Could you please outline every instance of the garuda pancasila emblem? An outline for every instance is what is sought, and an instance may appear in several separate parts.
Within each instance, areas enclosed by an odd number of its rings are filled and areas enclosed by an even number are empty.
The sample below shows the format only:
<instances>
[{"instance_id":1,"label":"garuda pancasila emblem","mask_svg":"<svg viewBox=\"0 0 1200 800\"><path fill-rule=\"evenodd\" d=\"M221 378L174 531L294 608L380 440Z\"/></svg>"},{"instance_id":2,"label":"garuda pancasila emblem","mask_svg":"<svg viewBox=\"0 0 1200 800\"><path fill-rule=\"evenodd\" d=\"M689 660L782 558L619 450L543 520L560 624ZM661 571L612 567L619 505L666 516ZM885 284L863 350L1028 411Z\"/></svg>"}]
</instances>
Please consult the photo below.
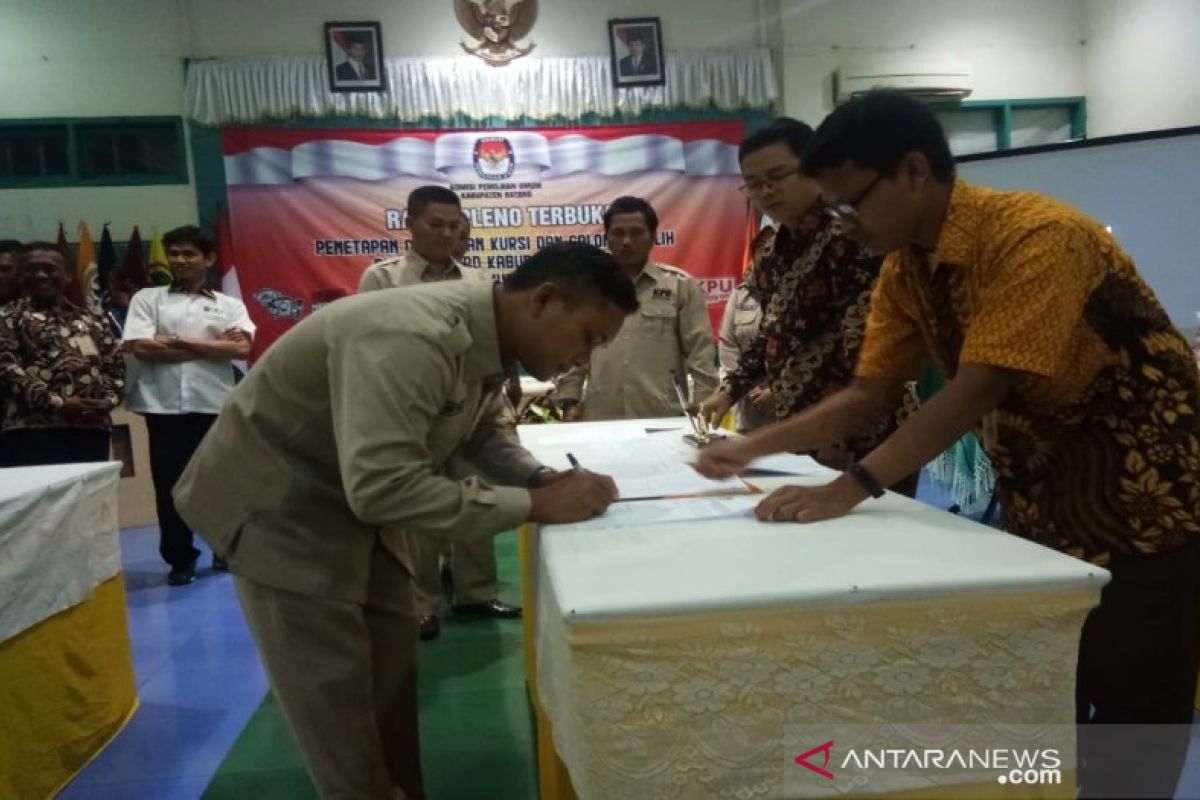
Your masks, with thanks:
<instances>
[{"instance_id":1,"label":"garuda pancasila emblem","mask_svg":"<svg viewBox=\"0 0 1200 800\"><path fill-rule=\"evenodd\" d=\"M516 43L529 35L536 20L538 8L537 0L454 0L457 21L474 42L460 42L465 51L482 59L493 66L503 66L520 57L528 54L536 45L531 42L523 47Z\"/></svg>"}]
</instances>

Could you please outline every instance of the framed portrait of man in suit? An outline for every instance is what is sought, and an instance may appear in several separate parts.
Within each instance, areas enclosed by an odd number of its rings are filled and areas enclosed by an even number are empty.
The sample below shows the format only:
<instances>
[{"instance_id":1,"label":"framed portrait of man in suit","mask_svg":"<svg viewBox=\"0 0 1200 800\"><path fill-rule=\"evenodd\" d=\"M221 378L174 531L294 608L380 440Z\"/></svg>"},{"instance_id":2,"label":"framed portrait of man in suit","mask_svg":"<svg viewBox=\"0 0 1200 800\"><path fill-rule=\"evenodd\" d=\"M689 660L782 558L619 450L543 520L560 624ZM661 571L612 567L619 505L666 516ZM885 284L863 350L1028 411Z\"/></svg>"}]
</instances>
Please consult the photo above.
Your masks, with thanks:
<instances>
[{"instance_id":1,"label":"framed portrait of man in suit","mask_svg":"<svg viewBox=\"0 0 1200 800\"><path fill-rule=\"evenodd\" d=\"M330 92L377 92L386 89L386 78L379 22L329 22L324 25L327 60L330 82Z\"/></svg>"},{"instance_id":2,"label":"framed portrait of man in suit","mask_svg":"<svg viewBox=\"0 0 1200 800\"><path fill-rule=\"evenodd\" d=\"M608 20L613 85L618 88L636 86L662 86L665 80L665 55L662 45L660 18L654 17L627 19Z\"/></svg>"}]
</instances>

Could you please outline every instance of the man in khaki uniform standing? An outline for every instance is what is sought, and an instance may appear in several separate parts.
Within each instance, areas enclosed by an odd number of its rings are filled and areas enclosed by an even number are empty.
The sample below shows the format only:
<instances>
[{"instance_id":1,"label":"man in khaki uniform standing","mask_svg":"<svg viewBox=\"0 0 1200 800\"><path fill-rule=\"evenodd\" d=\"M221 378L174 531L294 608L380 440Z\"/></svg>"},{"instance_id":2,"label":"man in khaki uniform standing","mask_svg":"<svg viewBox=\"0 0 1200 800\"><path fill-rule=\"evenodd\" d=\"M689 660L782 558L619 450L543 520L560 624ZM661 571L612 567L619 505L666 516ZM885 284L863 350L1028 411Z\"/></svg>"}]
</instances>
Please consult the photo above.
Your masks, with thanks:
<instances>
[{"instance_id":1,"label":"man in khaki uniform standing","mask_svg":"<svg viewBox=\"0 0 1200 800\"><path fill-rule=\"evenodd\" d=\"M613 344L593 354L588 365L570 371L559 378L557 390L566 421L670 417L682 414L673 382L687 395L686 375L693 377L695 398L707 398L718 386L716 351L705 297L698 283L682 269L650 260L658 225L657 213L643 198L624 196L615 200L605 212L604 223L610 251L635 285L641 311L630 318Z\"/></svg>"},{"instance_id":2,"label":"man in khaki uniform standing","mask_svg":"<svg viewBox=\"0 0 1200 800\"><path fill-rule=\"evenodd\" d=\"M464 228L470 230L457 194L442 186L428 185L413 190L407 200L407 219L413 242L406 256L376 263L367 269L360 280L359 292L452 280L491 283L484 270L463 265L454 255L462 246ZM448 546L453 563L452 578L455 612L491 618L519 618L522 609L500 601L493 537L490 533L472 539L457 541ZM504 445L481 455L472 465L495 479L516 470L531 472L539 467L520 446L515 429L515 417L502 395L502 383L488 394L482 423L496 429L495 443ZM447 543L428 537L415 539L413 552L414 588L421 640L433 639L440 634L441 592L439 562Z\"/></svg>"},{"instance_id":3,"label":"man in khaki uniform standing","mask_svg":"<svg viewBox=\"0 0 1200 800\"><path fill-rule=\"evenodd\" d=\"M502 486L473 476L459 479L461 459L508 448L484 422L487 386L514 360L542 380L588 359L593 348L613 339L637 305L633 287L610 256L586 244L566 243L544 248L498 285L461 281L348 297L305 319L272 346L236 390L175 488L178 511L226 561L274 691L322 798L422 799L416 712L416 628L410 570L411 540L416 537L478 537L528 521L563 523L600 515L617 496L611 479L584 471L539 471Z\"/></svg>"}]
</instances>

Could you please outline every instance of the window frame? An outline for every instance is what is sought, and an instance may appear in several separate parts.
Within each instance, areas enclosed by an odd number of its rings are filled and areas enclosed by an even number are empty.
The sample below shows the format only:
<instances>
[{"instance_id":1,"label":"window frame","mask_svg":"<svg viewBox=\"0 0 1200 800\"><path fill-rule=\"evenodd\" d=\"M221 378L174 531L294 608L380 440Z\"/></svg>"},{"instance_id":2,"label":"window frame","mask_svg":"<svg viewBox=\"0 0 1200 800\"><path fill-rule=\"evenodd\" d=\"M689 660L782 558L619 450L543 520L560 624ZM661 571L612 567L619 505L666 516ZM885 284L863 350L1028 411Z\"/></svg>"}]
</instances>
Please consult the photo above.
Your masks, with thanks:
<instances>
[{"instance_id":1,"label":"window frame","mask_svg":"<svg viewBox=\"0 0 1200 800\"><path fill-rule=\"evenodd\" d=\"M185 131L182 118L175 116L126 116L122 117L36 118L24 119L0 119L0 131L10 131L15 128L33 128L62 127L66 129L68 174L48 176L0 176L0 189L67 188L167 185L189 184ZM141 126L170 126L174 138L176 154L175 162L166 174L103 174L88 178L83 175L84 155L81 151L84 140L78 128L103 125L135 129Z\"/></svg>"},{"instance_id":2,"label":"window frame","mask_svg":"<svg viewBox=\"0 0 1200 800\"><path fill-rule=\"evenodd\" d=\"M984 100L936 103L930 106L935 113L949 113L991 110L996 137L996 150L984 152L1000 152L1012 149L1012 133L1013 111L1017 109L1066 108L1070 116L1070 141L1081 141L1087 138L1086 96Z\"/></svg>"}]
</instances>

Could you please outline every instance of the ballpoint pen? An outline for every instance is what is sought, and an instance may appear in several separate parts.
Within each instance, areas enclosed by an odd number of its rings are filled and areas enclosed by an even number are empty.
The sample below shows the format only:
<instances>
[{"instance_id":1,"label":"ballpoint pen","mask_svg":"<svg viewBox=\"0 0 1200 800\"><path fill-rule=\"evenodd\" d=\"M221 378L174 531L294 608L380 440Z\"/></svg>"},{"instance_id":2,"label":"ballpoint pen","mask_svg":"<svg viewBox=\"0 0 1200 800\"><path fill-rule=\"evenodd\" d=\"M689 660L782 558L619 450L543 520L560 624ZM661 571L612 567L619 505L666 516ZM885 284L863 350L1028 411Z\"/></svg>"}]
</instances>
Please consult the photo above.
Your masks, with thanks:
<instances>
[{"instance_id":1,"label":"ballpoint pen","mask_svg":"<svg viewBox=\"0 0 1200 800\"><path fill-rule=\"evenodd\" d=\"M679 384L675 379L675 375L672 371L670 381L675 391L681 409L688 420L693 430L694 435L699 443L706 443L708 439L708 434L706 430L706 426L702 425L698 418L690 412L681 390Z\"/></svg>"},{"instance_id":2,"label":"ballpoint pen","mask_svg":"<svg viewBox=\"0 0 1200 800\"><path fill-rule=\"evenodd\" d=\"M567 453L567 459L573 469L582 471L582 466L574 455L570 453Z\"/></svg>"}]
</instances>

